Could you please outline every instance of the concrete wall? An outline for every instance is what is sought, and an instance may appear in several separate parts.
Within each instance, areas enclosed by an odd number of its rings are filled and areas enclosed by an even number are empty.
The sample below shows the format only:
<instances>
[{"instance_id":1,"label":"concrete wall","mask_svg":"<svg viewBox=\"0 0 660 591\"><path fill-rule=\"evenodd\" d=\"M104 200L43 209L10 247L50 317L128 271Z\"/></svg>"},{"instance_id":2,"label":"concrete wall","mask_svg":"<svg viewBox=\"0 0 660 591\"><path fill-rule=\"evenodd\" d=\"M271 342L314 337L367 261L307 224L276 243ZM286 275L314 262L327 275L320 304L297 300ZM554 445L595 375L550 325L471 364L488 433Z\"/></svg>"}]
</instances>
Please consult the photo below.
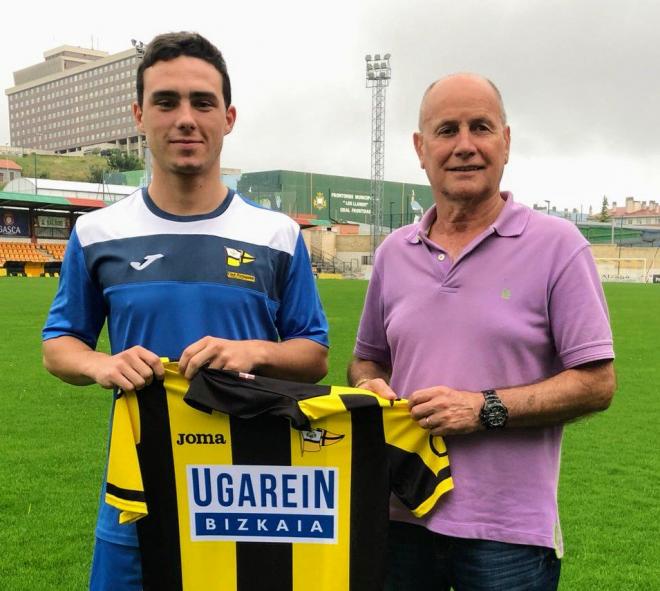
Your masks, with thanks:
<instances>
[{"instance_id":1,"label":"concrete wall","mask_svg":"<svg viewBox=\"0 0 660 591\"><path fill-rule=\"evenodd\" d=\"M369 235L340 235L337 237L336 246L337 256L339 257L341 253L351 253L370 254L371 243Z\"/></svg>"},{"instance_id":2,"label":"concrete wall","mask_svg":"<svg viewBox=\"0 0 660 591\"><path fill-rule=\"evenodd\" d=\"M360 251L358 252L351 252L343 251L341 252L337 251L336 258L350 266L351 269L356 272L362 269L362 258L366 253Z\"/></svg>"},{"instance_id":3,"label":"concrete wall","mask_svg":"<svg viewBox=\"0 0 660 591\"><path fill-rule=\"evenodd\" d=\"M337 233L323 229L324 230L318 230L311 232L311 243L310 243L312 251L322 253L327 256L336 256L337 249L336 245L338 236Z\"/></svg>"},{"instance_id":4,"label":"concrete wall","mask_svg":"<svg viewBox=\"0 0 660 591\"><path fill-rule=\"evenodd\" d=\"M653 265L660 266L660 248L656 247L622 247L615 245L592 245L591 248L594 258L642 258L647 260L647 268Z\"/></svg>"}]
</instances>

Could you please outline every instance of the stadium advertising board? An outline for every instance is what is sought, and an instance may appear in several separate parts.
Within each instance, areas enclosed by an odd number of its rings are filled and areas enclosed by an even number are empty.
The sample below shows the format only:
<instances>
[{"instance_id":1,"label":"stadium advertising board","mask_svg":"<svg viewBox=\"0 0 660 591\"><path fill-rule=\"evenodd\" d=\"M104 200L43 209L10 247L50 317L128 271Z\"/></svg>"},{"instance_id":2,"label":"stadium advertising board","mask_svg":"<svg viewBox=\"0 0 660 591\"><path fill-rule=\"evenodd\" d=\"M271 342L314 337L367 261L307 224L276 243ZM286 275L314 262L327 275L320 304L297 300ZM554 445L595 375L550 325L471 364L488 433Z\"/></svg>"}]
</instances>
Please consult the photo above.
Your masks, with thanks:
<instances>
[{"instance_id":1,"label":"stadium advertising board","mask_svg":"<svg viewBox=\"0 0 660 591\"><path fill-rule=\"evenodd\" d=\"M20 236L29 237L29 223L27 213L23 212L3 210L5 211L0 212L0 235L7 236Z\"/></svg>"},{"instance_id":2,"label":"stadium advertising board","mask_svg":"<svg viewBox=\"0 0 660 591\"><path fill-rule=\"evenodd\" d=\"M69 219L65 217L51 216L39 215L37 218L37 222L38 226L42 227L55 228L69 228Z\"/></svg>"},{"instance_id":3,"label":"stadium advertising board","mask_svg":"<svg viewBox=\"0 0 660 591\"><path fill-rule=\"evenodd\" d=\"M331 197L339 212L353 215L358 214L372 215L372 211L371 196L363 194L343 193L338 193L332 192Z\"/></svg>"}]
</instances>

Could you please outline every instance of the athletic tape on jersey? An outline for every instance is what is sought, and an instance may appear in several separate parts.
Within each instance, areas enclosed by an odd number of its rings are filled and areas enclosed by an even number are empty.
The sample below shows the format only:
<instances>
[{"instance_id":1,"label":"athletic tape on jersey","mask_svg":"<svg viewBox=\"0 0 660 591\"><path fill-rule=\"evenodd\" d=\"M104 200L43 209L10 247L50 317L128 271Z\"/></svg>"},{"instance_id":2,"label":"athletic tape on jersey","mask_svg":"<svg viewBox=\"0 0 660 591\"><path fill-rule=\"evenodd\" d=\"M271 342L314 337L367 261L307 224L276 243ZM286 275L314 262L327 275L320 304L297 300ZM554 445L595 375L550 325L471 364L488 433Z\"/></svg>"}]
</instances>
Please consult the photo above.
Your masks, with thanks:
<instances>
[{"instance_id":1,"label":"athletic tape on jersey","mask_svg":"<svg viewBox=\"0 0 660 591\"><path fill-rule=\"evenodd\" d=\"M415 515L423 515L453 486L444 441L419 428L410 418L405 400L392 403L365 391L345 387L308 385L205 369L188 384L173 363L167 363L165 380L136 393L126 393L117 398L111 439L106 502L120 509L121 522L137 522L145 589L176 590L303 591L382 590L385 563L389 494L394 492Z\"/></svg>"}]
</instances>

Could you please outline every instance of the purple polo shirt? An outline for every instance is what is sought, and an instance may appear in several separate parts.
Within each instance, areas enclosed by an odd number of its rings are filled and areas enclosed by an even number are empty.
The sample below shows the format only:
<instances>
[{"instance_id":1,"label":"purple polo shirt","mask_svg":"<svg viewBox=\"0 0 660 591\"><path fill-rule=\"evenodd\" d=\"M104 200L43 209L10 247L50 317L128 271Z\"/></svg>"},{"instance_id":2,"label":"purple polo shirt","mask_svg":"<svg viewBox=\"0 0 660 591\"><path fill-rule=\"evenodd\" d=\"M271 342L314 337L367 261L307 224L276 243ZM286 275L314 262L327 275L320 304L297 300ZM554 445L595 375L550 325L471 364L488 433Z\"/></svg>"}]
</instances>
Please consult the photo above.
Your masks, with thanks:
<instances>
[{"instance_id":1,"label":"purple polo shirt","mask_svg":"<svg viewBox=\"0 0 660 591\"><path fill-rule=\"evenodd\" d=\"M435 206L427 211L420 222L394 231L378 249L354 351L357 357L392 366L391 387L403 398L417 390L443 384L459 390L479 391L534 383L581 364L614 357L606 304L588 243L572 223L540 213L513 201L512 194L504 192L505 205L494 224L470 243L457 260L452 262L444 251L426 237L436 215ZM483 539L555 548L560 557L563 552L557 505L557 492L562 426L539 428L514 428L445 438L455 486L426 518L417 520L401 506L392 504L391 519L422 523L437 533L464 538Z\"/></svg>"}]
</instances>

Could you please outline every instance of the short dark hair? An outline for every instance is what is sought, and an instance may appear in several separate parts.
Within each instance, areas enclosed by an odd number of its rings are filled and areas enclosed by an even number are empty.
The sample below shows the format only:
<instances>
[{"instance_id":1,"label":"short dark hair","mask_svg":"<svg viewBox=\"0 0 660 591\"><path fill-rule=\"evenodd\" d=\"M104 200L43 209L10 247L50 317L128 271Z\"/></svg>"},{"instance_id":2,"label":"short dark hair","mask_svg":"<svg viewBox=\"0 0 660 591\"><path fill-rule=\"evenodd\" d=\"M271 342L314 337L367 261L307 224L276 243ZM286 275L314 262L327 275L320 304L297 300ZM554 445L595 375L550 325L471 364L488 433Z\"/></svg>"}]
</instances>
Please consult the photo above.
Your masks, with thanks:
<instances>
[{"instance_id":1,"label":"short dark hair","mask_svg":"<svg viewBox=\"0 0 660 591\"><path fill-rule=\"evenodd\" d=\"M226 108L231 105L231 85L225 61L220 50L204 37L197 33L185 32L167 33L156 36L146 47L137 71L136 87L138 104L142 107L144 95L144 71L159 61L168 61L181 56L195 57L203 60L214 66L220 74L222 79L222 92Z\"/></svg>"}]
</instances>

